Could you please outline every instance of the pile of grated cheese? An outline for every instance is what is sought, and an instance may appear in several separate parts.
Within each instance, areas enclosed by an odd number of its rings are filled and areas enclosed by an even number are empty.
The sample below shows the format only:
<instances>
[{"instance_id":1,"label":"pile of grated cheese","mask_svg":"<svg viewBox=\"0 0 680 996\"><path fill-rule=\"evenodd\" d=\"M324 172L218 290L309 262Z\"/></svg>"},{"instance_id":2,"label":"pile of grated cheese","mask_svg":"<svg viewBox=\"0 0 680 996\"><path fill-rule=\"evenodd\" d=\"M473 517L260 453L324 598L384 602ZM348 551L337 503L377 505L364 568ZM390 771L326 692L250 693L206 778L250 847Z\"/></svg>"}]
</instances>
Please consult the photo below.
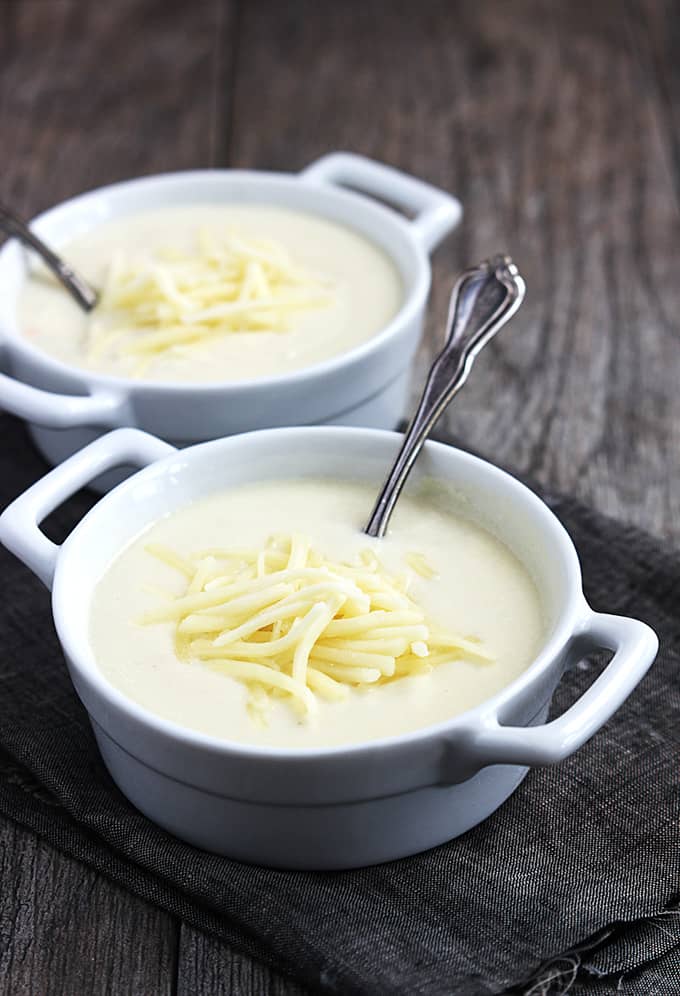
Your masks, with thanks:
<instances>
[{"instance_id":1,"label":"pile of grated cheese","mask_svg":"<svg viewBox=\"0 0 680 996\"><path fill-rule=\"evenodd\" d=\"M328 560L303 535L272 536L261 550L209 550L188 559L163 546L148 544L146 551L183 574L187 580L186 592L144 615L142 624L172 623L176 652L181 661L201 664L245 683L249 691L248 708L253 718L264 723L273 697L283 697L303 719L317 712L319 697L332 701L347 697L350 688L376 687L408 676L427 674L440 663L463 657L480 663L494 661L477 640L448 633L431 623L408 593L415 572L427 580L437 576L421 554L409 554L406 559L411 569L398 576L388 573L372 548L363 549L353 563Z\"/></svg>"},{"instance_id":2,"label":"pile of grated cheese","mask_svg":"<svg viewBox=\"0 0 680 996\"><path fill-rule=\"evenodd\" d=\"M169 248L148 255L116 252L109 264L100 300L89 324L89 351L92 359L108 354L136 362L135 373L141 374L153 359L169 352L182 355L219 337L236 333L283 332L290 330L300 312L330 305L334 299L332 281L312 272L293 260L283 245L272 240L256 239L231 230L220 237L202 228L197 235L195 252Z\"/></svg>"}]
</instances>

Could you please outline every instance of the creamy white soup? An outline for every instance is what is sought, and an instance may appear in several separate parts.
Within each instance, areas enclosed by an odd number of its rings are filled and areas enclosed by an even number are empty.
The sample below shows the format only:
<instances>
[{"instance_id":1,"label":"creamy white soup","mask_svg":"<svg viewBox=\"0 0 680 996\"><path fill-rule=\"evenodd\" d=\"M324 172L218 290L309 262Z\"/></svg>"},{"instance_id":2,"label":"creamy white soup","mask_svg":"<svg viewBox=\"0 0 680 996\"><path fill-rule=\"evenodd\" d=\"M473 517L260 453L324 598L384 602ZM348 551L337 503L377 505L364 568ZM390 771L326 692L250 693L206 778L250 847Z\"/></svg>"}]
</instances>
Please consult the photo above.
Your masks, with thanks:
<instances>
[{"instance_id":1,"label":"creamy white soup","mask_svg":"<svg viewBox=\"0 0 680 996\"><path fill-rule=\"evenodd\" d=\"M39 264L33 263L19 302L19 324L23 335L38 348L69 365L118 376L178 382L238 381L282 374L313 365L354 348L383 330L401 307L404 291L399 271L385 252L353 229L311 214L258 204L204 204L152 210L105 223L56 249L103 293L101 303L87 316Z\"/></svg>"},{"instance_id":2,"label":"creamy white soup","mask_svg":"<svg viewBox=\"0 0 680 996\"><path fill-rule=\"evenodd\" d=\"M289 480L245 485L198 501L166 516L134 540L111 564L96 587L91 608L90 639L96 662L109 681L127 696L166 719L216 737L248 744L301 748L349 744L410 731L443 721L485 701L521 674L533 660L545 636L540 594L526 569L504 544L478 525L445 509L440 492L402 495L386 539L372 540L360 532L375 493L366 483L329 480ZM276 681L286 686L270 688L265 667L269 645L275 650ZM302 695L288 693L300 667L309 681ZM298 639L294 658L290 639Z\"/></svg>"}]
</instances>

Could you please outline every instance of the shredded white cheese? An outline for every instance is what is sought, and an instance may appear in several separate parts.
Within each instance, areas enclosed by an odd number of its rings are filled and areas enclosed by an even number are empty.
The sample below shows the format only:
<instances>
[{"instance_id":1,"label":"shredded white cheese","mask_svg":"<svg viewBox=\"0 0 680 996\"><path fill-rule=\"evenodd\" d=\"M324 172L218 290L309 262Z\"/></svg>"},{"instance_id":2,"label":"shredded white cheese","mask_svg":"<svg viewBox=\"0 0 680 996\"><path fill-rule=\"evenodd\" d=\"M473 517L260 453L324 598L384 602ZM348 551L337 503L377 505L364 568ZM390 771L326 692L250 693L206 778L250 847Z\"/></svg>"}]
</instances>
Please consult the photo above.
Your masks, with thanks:
<instances>
[{"instance_id":1,"label":"shredded white cheese","mask_svg":"<svg viewBox=\"0 0 680 996\"><path fill-rule=\"evenodd\" d=\"M330 281L295 262L282 245L271 240L253 239L231 231L219 237L206 230L200 230L194 252L166 249L151 255L116 252L109 266L99 304L90 321L89 344L92 357L110 354L136 362L135 373L142 373L153 359L168 352L181 353L205 344L217 337L235 333L284 332L291 329L299 312L329 305L333 299L333 287Z\"/></svg>"},{"instance_id":2,"label":"shredded white cheese","mask_svg":"<svg viewBox=\"0 0 680 996\"><path fill-rule=\"evenodd\" d=\"M181 660L206 666L245 683L249 690L249 710L256 720L263 723L272 697L283 696L303 718L317 711L317 696L332 701L346 697L350 687L376 686L408 676L427 674L440 663L463 657L482 663L494 660L477 641L442 631L429 622L424 612L407 593L408 577L390 575L372 549L363 550L355 563L329 560L302 535L271 537L262 550L209 550L188 558L160 545L148 545L148 552L182 574L188 582L183 595L167 600L141 620L143 624L172 623L176 649ZM416 562L418 573L432 577L435 573L421 556Z\"/></svg>"}]
</instances>

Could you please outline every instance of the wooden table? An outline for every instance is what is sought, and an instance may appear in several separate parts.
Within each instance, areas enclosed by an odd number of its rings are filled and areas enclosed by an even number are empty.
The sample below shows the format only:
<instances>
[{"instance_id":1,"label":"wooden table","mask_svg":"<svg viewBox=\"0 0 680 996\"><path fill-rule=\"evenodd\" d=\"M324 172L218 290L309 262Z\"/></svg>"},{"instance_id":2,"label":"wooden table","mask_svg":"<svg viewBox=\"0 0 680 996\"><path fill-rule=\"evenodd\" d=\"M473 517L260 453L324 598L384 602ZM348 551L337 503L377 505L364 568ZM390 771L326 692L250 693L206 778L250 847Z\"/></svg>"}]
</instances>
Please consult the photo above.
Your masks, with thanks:
<instances>
[{"instance_id":1,"label":"wooden table","mask_svg":"<svg viewBox=\"0 0 680 996\"><path fill-rule=\"evenodd\" d=\"M346 148L392 163L458 194L467 211L462 226L437 254L429 326L415 373L418 382L439 337L452 275L500 248L513 252L527 278L528 296L519 318L479 360L474 374L446 421L472 447L680 544L680 217L680 7L671 0L564 0L420 0L416 3L361 0L332 4L303 0L235 2L228 0L114 0L4 0L0 5L0 197L29 216L86 188L143 173L203 166L234 166L296 170L329 149ZM43 994L265 994L302 992L251 960L136 898L8 821L1 821L0 837L0 989L15 996Z\"/></svg>"}]
</instances>

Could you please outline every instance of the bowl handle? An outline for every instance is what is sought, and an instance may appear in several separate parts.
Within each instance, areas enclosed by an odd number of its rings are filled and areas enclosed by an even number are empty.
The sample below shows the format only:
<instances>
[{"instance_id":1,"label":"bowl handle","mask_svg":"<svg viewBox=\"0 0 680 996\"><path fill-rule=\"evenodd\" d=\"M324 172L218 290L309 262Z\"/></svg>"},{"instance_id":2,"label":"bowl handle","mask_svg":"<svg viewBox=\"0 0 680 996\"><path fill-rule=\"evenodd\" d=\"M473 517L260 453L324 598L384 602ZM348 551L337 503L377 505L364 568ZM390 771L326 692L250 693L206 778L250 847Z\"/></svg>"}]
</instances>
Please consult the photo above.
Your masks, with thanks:
<instances>
[{"instance_id":1,"label":"bowl handle","mask_svg":"<svg viewBox=\"0 0 680 996\"><path fill-rule=\"evenodd\" d=\"M104 435L74 454L48 473L6 508L0 517L0 542L28 566L47 587L51 588L60 547L48 539L39 526L46 516L82 487L104 472L118 466L131 464L143 467L176 452L175 447L137 429L123 428Z\"/></svg>"},{"instance_id":2,"label":"bowl handle","mask_svg":"<svg viewBox=\"0 0 680 996\"><path fill-rule=\"evenodd\" d=\"M394 168L359 155L345 152L335 152L322 157L304 169L300 175L306 181L344 185L393 204L416 216L409 223L411 230L426 252L431 253L462 218L462 206L456 198L440 189Z\"/></svg>"},{"instance_id":3,"label":"bowl handle","mask_svg":"<svg viewBox=\"0 0 680 996\"><path fill-rule=\"evenodd\" d=\"M0 373L0 408L35 424L58 429L76 426L104 426L113 427L121 422L126 401L122 396L103 391L84 395L66 395L43 390L18 380L9 375Z\"/></svg>"},{"instance_id":4,"label":"bowl handle","mask_svg":"<svg viewBox=\"0 0 680 996\"><path fill-rule=\"evenodd\" d=\"M563 714L551 722L533 727L512 727L499 725L497 717L489 717L475 738L470 753L484 765L500 763L527 766L552 764L564 759L581 747L614 714L640 681L656 656L659 641L653 630L644 623L635 619L613 615L591 613L574 641L580 657L594 650L605 648L615 652L612 660L585 693Z\"/></svg>"}]
</instances>

